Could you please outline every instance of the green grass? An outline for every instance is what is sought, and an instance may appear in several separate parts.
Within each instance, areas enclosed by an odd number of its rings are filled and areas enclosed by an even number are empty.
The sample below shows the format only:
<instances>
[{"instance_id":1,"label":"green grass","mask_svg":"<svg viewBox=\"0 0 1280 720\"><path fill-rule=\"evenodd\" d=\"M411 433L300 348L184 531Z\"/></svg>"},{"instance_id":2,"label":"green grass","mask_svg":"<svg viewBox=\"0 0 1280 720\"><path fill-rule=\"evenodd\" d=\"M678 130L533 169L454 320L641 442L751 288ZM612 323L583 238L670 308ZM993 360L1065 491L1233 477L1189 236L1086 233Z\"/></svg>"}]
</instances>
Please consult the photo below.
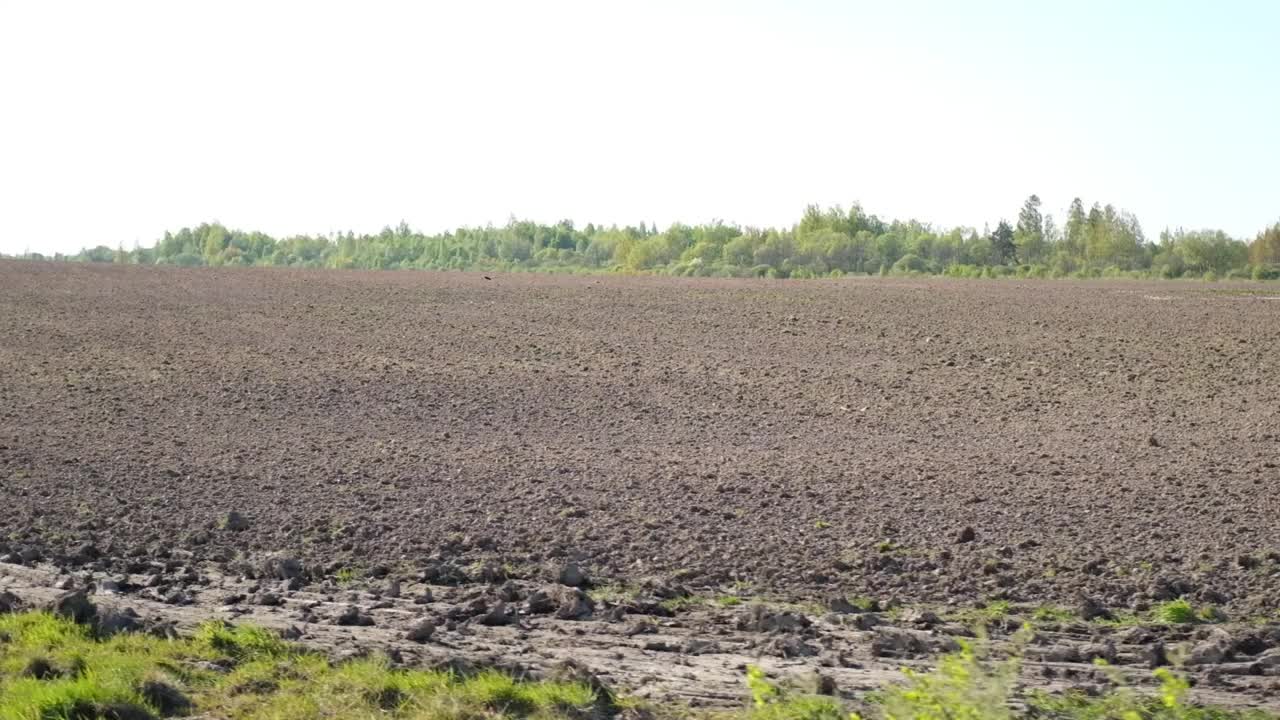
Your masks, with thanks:
<instances>
[{"instance_id":1,"label":"green grass","mask_svg":"<svg viewBox=\"0 0 1280 720\"><path fill-rule=\"evenodd\" d=\"M829 697L794 693L785 689L780 685L769 681L762 670L756 666L748 666L746 681L752 700L751 708L747 713L749 720L845 720L849 717L837 701Z\"/></svg>"},{"instance_id":2,"label":"green grass","mask_svg":"<svg viewBox=\"0 0 1280 720\"><path fill-rule=\"evenodd\" d=\"M639 588L613 584L593 587L586 591L587 595L596 602L607 602L619 604L633 601L641 597L642 593Z\"/></svg>"},{"instance_id":3,"label":"green grass","mask_svg":"<svg viewBox=\"0 0 1280 720\"><path fill-rule=\"evenodd\" d=\"M207 622L189 638L169 640L134 634L97 639L87 627L43 613L0 615L0 720L55 720L102 717L147 718L176 713L242 719L302 720L312 718L478 718L587 718L603 701L585 684L548 681L524 682L494 670L462 678L446 672L393 668L385 657L375 656L334 666L322 656L283 641L267 630ZM41 668L41 678L30 675L31 668ZM219 673L212 662L230 670Z\"/></svg>"},{"instance_id":4,"label":"green grass","mask_svg":"<svg viewBox=\"0 0 1280 720\"><path fill-rule=\"evenodd\" d=\"M670 612L675 613L684 612L704 605L708 602L705 598L696 596L689 595L666 599L659 602L660 606Z\"/></svg>"},{"instance_id":5,"label":"green grass","mask_svg":"<svg viewBox=\"0 0 1280 720\"><path fill-rule=\"evenodd\" d=\"M865 612L869 612L878 607L878 602L870 597L860 596L850 600L850 604L861 611Z\"/></svg>"},{"instance_id":6,"label":"green grass","mask_svg":"<svg viewBox=\"0 0 1280 720\"><path fill-rule=\"evenodd\" d=\"M906 681L871 693L861 713L850 713L832 698L795 692L768 680L760 667L748 666L746 683L753 702L744 720L1013 720L1017 718L1041 718L1051 720L1267 720L1275 717L1260 711L1232 711L1192 706L1187 699L1189 683L1175 672L1163 667L1153 673L1160 687L1154 696L1141 696L1123 686L1099 698L1076 693L1058 696L1035 693L1023 697L1026 710L1018 710L1018 680L1022 662L1017 654L1000 660L991 658L982 642L961 644L961 650L940 658L936 669L928 673L905 670ZM1025 628L1015 639L1016 647L1030 640L1031 631Z\"/></svg>"},{"instance_id":7,"label":"green grass","mask_svg":"<svg viewBox=\"0 0 1280 720\"><path fill-rule=\"evenodd\" d=\"M1015 609L1009 601L1003 600L994 600L987 603L982 607L973 607L944 614L947 620L981 628L1009 619Z\"/></svg>"},{"instance_id":8,"label":"green grass","mask_svg":"<svg viewBox=\"0 0 1280 720\"><path fill-rule=\"evenodd\" d=\"M1159 622L1169 624L1192 624L1197 622L1198 617L1195 609L1190 602L1183 598L1179 598L1155 606L1152 610L1152 618Z\"/></svg>"},{"instance_id":9,"label":"green grass","mask_svg":"<svg viewBox=\"0 0 1280 720\"><path fill-rule=\"evenodd\" d=\"M1036 692L1021 696L1027 710L1015 711L1019 697L1017 687L1021 661L1017 649L1011 657L995 660L988 655L983 643L961 643L961 650L940 658L936 670L928 673L905 671L907 683L889 687L877 694L876 705L866 717L887 720L1011 720L1015 718L1042 718L1050 720L1275 720L1275 716L1261 711L1234 711L1193 706L1188 699L1189 683L1182 675L1168 668L1159 668L1152 672L1160 690L1153 696L1140 695L1125 686L1122 676L1114 676L1115 689L1099 697L1075 693L1057 696ZM1031 639L1032 629L1025 627L1014 639L1014 648L1022 648Z\"/></svg>"},{"instance_id":10,"label":"green grass","mask_svg":"<svg viewBox=\"0 0 1280 720\"><path fill-rule=\"evenodd\" d=\"M1076 614L1070 610L1065 608L1053 606L1040 606L1033 611L1031 616L1033 621L1040 622L1069 622L1077 619Z\"/></svg>"},{"instance_id":11,"label":"green grass","mask_svg":"<svg viewBox=\"0 0 1280 720\"><path fill-rule=\"evenodd\" d=\"M1005 600L998 600L988 603L982 611L988 618L995 619L1003 619L1009 616L1011 609L1011 605L1009 601Z\"/></svg>"},{"instance_id":12,"label":"green grass","mask_svg":"<svg viewBox=\"0 0 1280 720\"><path fill-rule=\"evenodd\" d=\"M1189 684L1185 678L1167 668L1158 668L1152 673L1161 686L1156 696L1140 696L1126 688L1122 687L1102 697L1091 697L1076 691L1055 697L1040 693L1033 693L1028 699L1028 707L1036 716L1066 720L1272 720L1276 717L1262 710L1233 710L1199 707L1190 704L1187 699Z\"/></svg>"},{"instance_id":13,"label":"green grass","mask_svg":"<svg viewBox=\"0 0 1280 720\"><path fill-rule=\"evenodd\" d=\"M1188 683L1178 673L1163 668L1154 672L1161 689L1154 697L1144 697L1121 687L1101 697L1029 695L1018 692L1019 650L1031 638L1029 627L1016 636L1012 657L992 660L981 640L940 658L933 672L905 672L905 682L882 688L854 714L840 700L769 680L760 668L748 667L742 710L718 711L645 705L573 682L520 680L494 670L463 676L440 671L397 668L378 655L338 664L262 629L210 621L187 637L175 640L135 634L96 638L90 628L40 612L0 615L0 720L60 720L100 718L206 717L233 720L308 720L326 718L422 720L606 720L636 717L725 720L1009 720L1018 716L1067 720L1260 720L1271 716L1255 712L1238 713L1194 707L1187 702ZM1018 714L1019 699L1031 712Z\"/></svg>"}]
</instances>

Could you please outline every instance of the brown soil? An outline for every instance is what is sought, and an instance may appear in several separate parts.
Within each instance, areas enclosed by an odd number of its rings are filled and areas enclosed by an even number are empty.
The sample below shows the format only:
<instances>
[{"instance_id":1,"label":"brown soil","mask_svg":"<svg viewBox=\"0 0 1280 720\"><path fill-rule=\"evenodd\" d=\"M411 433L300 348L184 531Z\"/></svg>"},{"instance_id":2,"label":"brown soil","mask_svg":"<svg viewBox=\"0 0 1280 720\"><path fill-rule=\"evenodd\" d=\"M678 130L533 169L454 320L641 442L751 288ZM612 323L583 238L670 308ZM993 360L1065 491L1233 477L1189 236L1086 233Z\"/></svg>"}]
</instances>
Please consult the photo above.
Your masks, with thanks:
<instances>
[{"instance_id":1,"label":"brown soil","mask_svg":"<svg viewBox=\"0 0 1280 720\"><path fill-rule=\"evenodd\" d=\"M0 562L51 565L98 573L251 566L270 552L299 558L309 582L346 572L433 582L482 582L496 573L532 580L572 559L600 586L634 587L653 577L703 593L815 600L837 595L915 606L970 606L995 600L1076 607L1084 596L1123 612L1179 595L1242 619L1275 618L1280 602L1280 301L1274 288L1242 284L905 280L725 281L610 277L141 268L0 263ZM221 527L231 510L245 519L243 530Z\"/></svg>"}]
</instances>

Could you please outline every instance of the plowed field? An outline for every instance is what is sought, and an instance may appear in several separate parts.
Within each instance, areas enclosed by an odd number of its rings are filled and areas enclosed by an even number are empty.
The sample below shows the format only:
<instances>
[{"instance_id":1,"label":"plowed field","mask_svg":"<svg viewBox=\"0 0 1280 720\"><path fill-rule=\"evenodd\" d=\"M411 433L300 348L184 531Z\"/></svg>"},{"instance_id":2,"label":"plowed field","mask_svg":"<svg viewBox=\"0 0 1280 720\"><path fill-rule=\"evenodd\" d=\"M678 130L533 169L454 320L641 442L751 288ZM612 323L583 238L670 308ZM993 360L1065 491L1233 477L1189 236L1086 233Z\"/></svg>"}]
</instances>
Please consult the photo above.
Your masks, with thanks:
<instances>
[{"instance_id":1,"label":"plowed field","mask_svg":"<svg viewBox=\"0 0 1280 720\"><path fill-rule=\"evenodd\" d=\"M903 280L770 281L235 269L215 270L0 263L0 554L6 562L107 563L175 555L216 564L276 551L295 555L315 576L347 569L394 574L445 561L464 569L489 559L513 573L573 559L599 581L625 585L648 577L674 578L693 588L734 588L803 599L839 594L911 603L973 604L994 599L1069 605L1085 592L1110 607L1134 608L1181 595L1243 616L1276 614L1280 590L1280 290L1242 284ZM247 521L241 531L222 528L231 510Z\"/></svg>"}]
</instances>

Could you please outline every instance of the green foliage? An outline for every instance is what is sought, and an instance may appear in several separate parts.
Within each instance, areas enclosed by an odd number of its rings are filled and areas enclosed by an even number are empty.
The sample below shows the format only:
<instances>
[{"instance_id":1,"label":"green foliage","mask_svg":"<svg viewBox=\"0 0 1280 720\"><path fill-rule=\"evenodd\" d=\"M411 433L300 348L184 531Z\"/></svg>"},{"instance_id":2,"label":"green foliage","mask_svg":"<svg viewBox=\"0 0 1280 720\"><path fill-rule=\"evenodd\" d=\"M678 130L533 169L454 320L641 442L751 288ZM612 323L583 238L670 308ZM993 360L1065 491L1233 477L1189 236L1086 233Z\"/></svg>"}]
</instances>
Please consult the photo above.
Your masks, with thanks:
<instances>
[{"instance_id":1,"label":"green foliage","mask_svg":"<svg viewBox=\"0 0 1280 720\"><path fill-rule=\"evenodd\" d=\"M1259 234L1249 248L1250 260L1256 267L1269 267L1280 273L1280 223L1276 223Z\"/></svg>"},{"instance_id":2,"label":"green foliage","mask_svg":"<svg viewBox=\"0 0 1280 720\"><path fill-rule=\"evenodd\" d=\"M338 570L335 574L335 580L341 586L348 586L359 580L364 574L357 569L349 567L345 567Z\"/></svg>"},{"instance_id":3,"label":"green foliage","mask_svg":"<svg viewBox=\"0 0 1280 720\"><path fill-rule=\"evenodd\" d=\"M602 701L586 684L549 681L525 682L495 671L462 677L447 672L394 669L385 657L376 656L334 665L321 655L288 644L264 629L206 622L189 639L167 640L138 634L96 638L88 628L44 613L0 615L0 720L52 720L85 717L158 717L177 711L205 717L284 720L330 718L588 718ZM230 669L226 672L198 669L211 663Z\"/></svg>"},{"instance_id":4,"label":"green foliage","mask_svg":"<svg viewBox=\"0 0 1280 720\"><path fill-rule=\"evenodd\" d=\"M1040 211L1041 202L1039 197L1033 194L1028 198L1020 212L1013 239L1017 249L1017 257L1025 264L1040 263L1044 258L1047 250L1046 239L1046 222ZM1052 226L1050 222L1048 232L1052 232Z\"/></svg>"},{"instance_id":5,"label":"green foliage","mask_svg":"<svg viewBox=\"0 0 1280 720\"><path fill-rule=\"evenodd\" d=\"M947 614L947 619L981 629L1000 623L1008 619L1014 610L1011 603L1005 600L994 600L981 607L968 608Z\"/></svg>"},{"instance_id":6,"label":"green foliage","mask_svg":"<svg viewBox=\"0 0 1280 720\"><path fill-rule=\"evenodd\" d=\"M1198 618L1196 611L1190 602L1183 598L1179 598L1155 606L1152 611L1153 618L1160 622L1170 624L1191 624L1196 622Z\"/></svg>"},{"instance_id":7,"label":"green foliage","mask_svg":"<svg viewBox=\"0 0 1280 720\"><path fill-rule=\"evenodd\" d=\"M752 708L748 715L751 720L846 720L846 716L837 701L827 697L792 693L769 681L761 668L752 665L747 668L746 680L752 699Z\"/></svg>"},{"instance_id":8,"label":"green foliage","mask_svg":"<svg viewBox=\"0 0 1280 720\"><path fill-rule=\"evenodd\" d=\"M768 681L763 670L757 666L752 665L747 668L746 682L752 697L753 705L758 708L764 707L768 704L776 701L781 695L781 689Z\"/></svg>"},{"instance_id":9,"label":"green foliage","mask_svg":"<svg viewBox=\"0 0 1280 720\"><path fill-rule=\"evenodd\" d=\"M879 607L879 602L869 597L859 596L850 600L851 605L863 612L869 612L873 611Z\"/></svg>"},{"instance_id":10,"label":"green foliage","mask_svg":"<svg viewBox=\"0 0 1280 720\"><path fill-rule=\"evenodd\" d=\"M993 256L993 264L1002 265L1015 258L1016 249L1014 232L1007 222L1001 220L996 229L990 236L990 240Z\"/></svg>"},{"instance_id":11,"label":"green foliage","mask_svg":"<svg viewBox=\"0 0 1280 720\"><path fill-rule=\"evenodd\" d=\"M67 259L89 262L199 266L278 266L351 269L405 269L644 273L710 277L814 278L872 274L907 275L938 273L965 278L1023 277L1203 277L1207 274L1264 279L1280 275L1280 224L1263 232L1250 245L1216 230L1163 232L1158 243L1148 242L1135 216L1111 206L1095 204L1088 212L1079 198L1072 202L1065 227L1060 230L1049 215L1041 214L1039 197L1031 195L1018 213L1016 228L1001 220L990 234L969 228L942 229L914 220L885 221L855 205L849 208L808 206L797 225L782 229L745 228L720 222L694 226L675 223L662 232L647 226L577 226L567 220L550 225L512 219L503 227L472 227L427 236L403 224L371 234L339 234L278 238L208 223L167 233L151 248L93 247Z\"/></svg>"},{"instance_id":12,"label":"green foliage","mask_svg":"<svg viewBox=\"0 0 1280 720\"><path fill-rule=\"evenodd\" d=\"M195 633L193 639L194 643L213 652L225 654L239 660L268 659L287 655L290 651L288 645L277 636L263 629L250 626L233 626L221 621L209 621L202 624Z\"/></svg>"},{"instance_id":13,"label":"green foliage","mask_svg":"<svg viewBox=\"0 0 1280 720\"><path fill-rule=\"evenodd\" d=\"M935 671L927 674L904 669L907 679L906 685L891 687L884 692L881 700L882 720L1004 720L1014 717L1010 707L1020 666L1020 660L1016 655L1000 662L989 661L981 645L962 643L959 651L943 657Z\"/></svg>"},{"instance_id":14,"label":"green foliage","mask_svg":"<svg viewBox=\"0 0 1280 720\"><path fill-rule=\"evenodd\" d=\"M188 639L168 640L134 633L97 638L88 627L43 613L0 615L0 720L56 720L61 718L194 716L260 720L300 720L316 718L380 718L450 720L523 718L588 720L613 716L623 705L579 682L522 681L495 670L462 677L448 672L396 668L382 655L334 664L321 655L284 642L266 630L206 622ZM1098 698L1079 695L1017 697L1016 690L1020 653L1029 631L1017 635L1010 658L993 661L981 641L940 659L935 672L906 672L906 683L882 690L870 716L884 720L1005 720L1014 716L1013 701L1021 698L1036 717L1069 720L1248 720L1267 717L1260 713L1236 713L1189 706L1187 680L1165 667L1154 672L1161 688L1154 697L1142 697L1122 687ZM752 703L740 716L747 720L859 720L859 715L846 713L838 701L770 681L759 667L750 666L745 679Z\"/></svg>"},{"instance_id":15,"label":"green foliage","mask_svg":"<svg viewBox=\"0 0 1280 720\"><path fill-rule=\"evenodd\" d=\"M1076 691L1054 698L1043 694L1034 694L1029 698L1028 707L1036 717L1066 720L1274 720L1274 716L1261 711L1237 711L1193 706L1188 700L1189 682L1170 668L1157 668L1152 672L1159 685L1159 692L1154 696L1140 696L1123 686L1101 697L1092 697Z\"/></svg>"},{"instance_id":16,"label":"green foliage","mask_svg":"<svg viewBox=\"0 0 1280 720\"><path fill-rule=\"evenodd\" d=\"M1075 620L1076 616L1074 612L1065 608L1049 606L1042 606L1035 609L1032 614L1032 619L1038 622L1069 622Z\"/></svg>"},{"instance_id":17,"label":"green foliage","mask_svg":"<svg viewBox=\"0 0 1280 720\"><path fill-rule=\"evenodd\" d=\"M673 613L679 613L684 612L702 605L706 601L702 598L693 596L681 596L662 600L659 604L662 608Z\"/></svg>"},{"instance_id":18,"label":"green foliage","mask_svg":"<svg viewBox=\"0 0 1280 720\"><path fill-rule=\"evenodd\" d=\"M122 717L131 712L146 717L159 710L146 702L141 692L144 681L164 663L178 657L162 640L138 637L117 637L105 642L96 641L87 627L44 613L25 613L0 616L0 667L0 720L31 720L68 717L99 717L114 709Z\"/></svg>"},{"instance_id":19,"label":"green foliage","mask_svg":"<svg viewBox=\"0 0 1280 720\"><path fill-rule=\"evenodd\" d=\"M1002 620L1008 617L1012 609L1011 603L1006 600L996 600L987 604L981 611L987 620L992 621Z\"/></svg>"},{"instance_id":20,"label":"green foliage","mask_svg":"<svg viewBox=\"0 0 1280 720\"><path fill-rule=\"evenodd\" d=\"M907 254L894 263L891 269L892 273L898 275L908 275L928 272L928 265L925 260L914 254Z\"/></svg>"},{"instance_id":21,"label":"green foliage","mask_svg":"<svg viewBox=\"0 0 1280 720\"><path fill-rule=\"evenodd\" d=\"M1015 638L1013 651L1007 659L993 660L988 657L981 640L977 645L962 644L960 651L943 657L934 671L926 674L906 671L907 683L881 691L876 717L886 720L1011 720L1016 717L1031 717L1061 720L1267 720L1272 715L1254 711L1231 711L1190 705L1188 698L1189 683L1182 675L1168 668L1157 668L1153 673L1160 690L1153 696L1139 695L1126 685L1124 675L1111 671L1114 689L1100 696L1071 693L1053 697L1036 691L1022 696L1017 690L1021 651L1031 632L1025 628ZM1026 712L1015 712L1016 700L1026 705ZM1107 672L1104 662L1100 667Z\"/></svg>"}]
</instances>

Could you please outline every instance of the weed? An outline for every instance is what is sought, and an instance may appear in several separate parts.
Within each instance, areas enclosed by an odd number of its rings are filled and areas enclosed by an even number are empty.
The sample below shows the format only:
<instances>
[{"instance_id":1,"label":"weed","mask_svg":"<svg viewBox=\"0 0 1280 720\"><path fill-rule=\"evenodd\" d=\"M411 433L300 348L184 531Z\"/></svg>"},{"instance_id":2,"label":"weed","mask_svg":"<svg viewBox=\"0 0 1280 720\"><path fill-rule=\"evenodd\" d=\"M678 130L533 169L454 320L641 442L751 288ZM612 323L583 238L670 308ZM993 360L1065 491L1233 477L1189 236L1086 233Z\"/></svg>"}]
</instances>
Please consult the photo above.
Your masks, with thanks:
<instances>
[{"instance_id":1,"label":"weed","mask_svg":"<svg viewBox=\"0 0 1280 720\"><path fill-rule=\"evenodd\" d=\"M1069 610L1064 608L1051 606L1040 606L1033 611L1032 616L1033 620L1039 622L1069 622L1075 619L1075 614Z\"/></svg>"},{"instance_id":2,"label":"weed","mask_svg":"<svg viewBox=\"0 0 1280 720\"><path fill-rule=\"evenodd\" d=\"M1008 600L992 600L982 607L971 608L948 614L950 620L982 628L1008 619L1014 608Z\"/></svg>"},{"instance_id":3,"label":"weed","mask_svg":"<svg viewBox=\"0 0 1280 720\"><path fill-rule=\"evenodd\" d=\"M190 637L170 641L136 633L98 639L89 628L45 613L30 612L0 616L0 720L60 719L77 717L153 717L173 715L234 718L238 720L309 720L313 718L488 720L581 720L647 714L642 704L623 697L606 705L606 697L583 683L521 680L494 670L463 677L449 672L397 668L385 657L373 656L334 665L322 655L285 642L265 629L206 622ZM982 639L940 659L932 673L906 672L906 682L876 692L873 717L883 720L1008 720L1021 705L1030 716L1068 720L1255 720L1266 715L1199 708L1188 705L1188 681L1173 669L1157 668L1158 693L1145 698L1122 686L1101 696L1021 694L1015 689L1021 654L1031 634L1028 627L1015 636L1009 659L992 660ZM750 666L746 678L751 704L743 712L685 715L674 709L654 708L652 717L683 717L713 720L860 720L845 711L837 700L769 681L762 669ZM48 669L37 677L21 673L38 662ZM207 670L212 660L224 670ZM1115 672L1113 684L1124 680Z\"/></svg>"},{"instance_id":4,"label":"weed","mask_svg":"<svg viewBox=\"0 0 1280 720\"><path fill-rule=\"evenodd\" d=\"M357 569L349 567L343 567L335 573L335 578L338 584L345 587L353 584L363 576L363 572Z\"/></svg>"},{"instance_id":5,"label":"weed","mask_svg":"<svg viewBox=\"0 0 1280 720\"><path fill-rule=\"evenodd\" d=\"M752 708L749 713L750 720L846 720L846 716L836 700L827 697L787 692L767 679L763 670L751 664L747 669L746 682L752 698Z\"/></svg>"},{"instance_id":6,"label":"weed","mask_svg":"<svg viewBox=\"0 0 1280 720\"><path fill-rule=\"evenodd\" d=\"M984 612L990 619L1001 619L1005 618L1010 614L1011 608L1010 602L1006 600L996 600L987 604Z\"/></svg>"},{"instance_id":7,"label":"weed","mask_svg":"<svg viewBox=\"0 0 1280 720\"><path fill-rule=\"evenodd\" d=\"M924 674L905 669L907 684L886 689L881 698L883 720L940 720L946 718L963 718L969 720L1005 720L1013 717L1010 707L1020 666L1019 653L1001 662L989 662L984 643L973 644L962 641L960 651L942 657L935 672ZM1030 634L1024 630L1017 640L1023 644Z\"/></svg>"},{"instance_id":8,"label":"weed","mask_svg":"<svg viewBox=\"0 0 1280 720\"><path fill-rule=\"evenodd\" d=\"M672 613L677 613L689 610L703 604L706 600L693 596L681 596L663 600L658 604L663 608Z\"/></svg>"},{"instance_id":9,"label":"weed","mask_svg":"<svg viewBox=\"0 0 1280 720\"><path fill-rule=\"evenodd\" d=\"M1194 624L1197 620L1197 614L1191 603L1184 598L1180 598L1156 605L1152 612L1154 618L1159 622L1169 624Z\"/></svg>"},{"instance_id":10,"label":"weed","mask_svg":"<svg viewBox=\"0 0 1280 720\"><path fill-rule=\"evenodd\" d=\"M1121 683L1117 689L1101 697L1092 697L1077 691L1054 697L1041 693L1032 693L1026 704L1034 716L1069 720L1273 720L1273 716L1264 712L1247 710L1237 711L1193 706L1188 701L1189 681L1170 668L1156 668L1152 674L1159 683L1159 693L1153 697L1140 697L1123 684L1123 676L1112 673L1112 683Z\"/></svg>"},{"instance_id":11,"label":"weed","mask_svg":"<svg viewBox=\"0 0 1280 720\"><path fill-rule=\"evenodd\" d=\"M638 598L641 593L637 588L620 585L603 585L588 589L587 594L593 600L599 602L606 602L618 604L632 601Z\"/></svg>"},{"instance_id":12,"label":"weed","mask_svg":"<svg viewBox=\"0 0 1280 720\"><path fill-rule=\"evenodd\" d=\"M757 666L750 665L747 669L746 683L751 694L754 706L758 708L763 707L779 698L781 694L780 688L768 681L763 670Z\"/></svg>"},{"instance_id":13,"label":"weed","mask_svg":"<svg viewBox=\"0 0 1280 720\"><path fill-rule=\"evenodd\" d=\"M813 527L817 530L824 530L832 527L832 523L822 520L816 520Z\"/></svg>"}]
</instances>

